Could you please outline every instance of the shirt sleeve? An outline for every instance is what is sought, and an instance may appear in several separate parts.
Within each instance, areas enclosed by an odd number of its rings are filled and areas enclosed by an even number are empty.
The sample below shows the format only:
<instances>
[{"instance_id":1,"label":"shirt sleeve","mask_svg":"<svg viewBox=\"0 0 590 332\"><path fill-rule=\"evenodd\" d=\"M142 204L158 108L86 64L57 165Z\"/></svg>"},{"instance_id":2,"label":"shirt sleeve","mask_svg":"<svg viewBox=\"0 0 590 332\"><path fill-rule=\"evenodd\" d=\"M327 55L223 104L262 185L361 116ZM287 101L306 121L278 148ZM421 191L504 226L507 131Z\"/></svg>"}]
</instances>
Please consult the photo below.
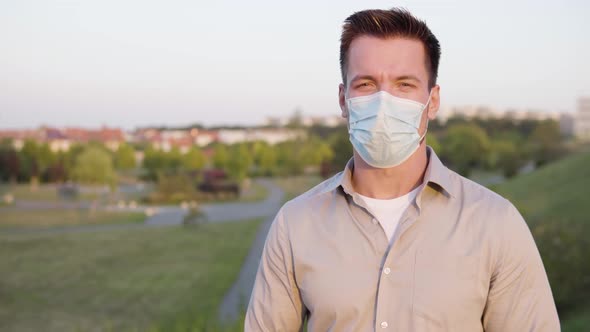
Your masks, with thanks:
<instances>
[{"instance_id":1,"label":"shirt sleeve","mask_svg":"<svg viewBox=\"0 0 590 332\"><path fill-rule=\"evenodd\" d=\"M516 208L508 201L509 207L505 219L498 222L500 226L498 255L492 273L487 301L483 316L483 324L485 332L500 332L523 331L546 332L560 331L560 323L547 276L540 255L528 226Z\"/></svg>"},{"instance_id":2,"label":"shirt sleeve","mask_svg":"<svg viewBox=\"0 0 590 332\"><path fill-rule=\"evenodd\" d=\"M285 228L285 222L282 208L275 218L268 233L246 315L244 325L245 332L271 331L302 331L302 324L305 311L303 307L301 297L293 275L293 257L290 243Z\"/></svg>"}]
</instances>

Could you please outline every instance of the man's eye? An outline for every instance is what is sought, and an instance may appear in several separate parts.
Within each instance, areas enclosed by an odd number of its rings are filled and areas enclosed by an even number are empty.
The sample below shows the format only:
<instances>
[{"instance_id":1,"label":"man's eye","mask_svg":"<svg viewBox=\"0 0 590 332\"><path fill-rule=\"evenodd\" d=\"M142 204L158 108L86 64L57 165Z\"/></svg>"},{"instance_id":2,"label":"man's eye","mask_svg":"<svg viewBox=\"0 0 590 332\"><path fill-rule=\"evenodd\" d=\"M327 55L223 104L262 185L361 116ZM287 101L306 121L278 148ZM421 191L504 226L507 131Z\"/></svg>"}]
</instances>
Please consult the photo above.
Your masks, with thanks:
<instances>
[{"instance_id":1,"label":"man's eye","mask_svg":"<svg viewBox=\"0 0 590 332\"><path fill-rule=\"evenodd\" d=\"M403 87L412 87L413 85L409 83L405 82L402 82L400 85Z\"/></svg>"}]
</instances>

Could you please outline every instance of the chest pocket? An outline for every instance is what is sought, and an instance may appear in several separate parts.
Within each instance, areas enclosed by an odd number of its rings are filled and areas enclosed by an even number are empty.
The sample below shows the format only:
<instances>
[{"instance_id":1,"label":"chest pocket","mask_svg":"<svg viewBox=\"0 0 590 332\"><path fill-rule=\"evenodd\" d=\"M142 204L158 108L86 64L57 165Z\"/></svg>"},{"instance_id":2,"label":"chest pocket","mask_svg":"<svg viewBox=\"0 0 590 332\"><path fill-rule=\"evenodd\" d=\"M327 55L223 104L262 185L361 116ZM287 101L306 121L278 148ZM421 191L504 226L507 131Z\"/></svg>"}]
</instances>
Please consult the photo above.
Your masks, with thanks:
<instances>
[{"instance_id":1,"label":"chest pocket","mask_svg":"<svg viewBox=\"0 0 590 332\"><path fill-rule=\"evenodd\" d=\"M479 265L480 261L479 256L475 255L465 256L450 252L417 252L414 272L413 311L414 317L417 325L423 326L429 329L444 329L479 320L478 312L481 304L481 296L478 290Z\"/></svg>"}]
</instances>

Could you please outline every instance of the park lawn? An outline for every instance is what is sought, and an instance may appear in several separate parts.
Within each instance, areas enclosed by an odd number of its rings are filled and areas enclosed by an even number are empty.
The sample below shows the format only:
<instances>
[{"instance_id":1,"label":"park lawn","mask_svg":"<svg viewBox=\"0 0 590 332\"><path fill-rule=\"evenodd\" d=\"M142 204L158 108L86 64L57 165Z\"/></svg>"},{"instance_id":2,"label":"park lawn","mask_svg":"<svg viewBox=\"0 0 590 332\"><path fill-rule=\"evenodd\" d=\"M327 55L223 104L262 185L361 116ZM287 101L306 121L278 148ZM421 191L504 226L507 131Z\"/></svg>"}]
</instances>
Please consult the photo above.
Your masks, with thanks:
<instances>
[{"instance_id":1,"label":"park lawn","mask_svg":"<svg viewBox=\"0 0 590 332\"><path fill-rule=\"evenodd\" d=\"M71 233L56 235L0 234L0 331L100 331L104 330L125 331L156 329L163 331L177 330L178 326L199 326L206 321L213 322L217 321L217 309L223 296L234 281L262 220L249 220L240 222L164 228L148 228L85 233Z\"/></svg>"},{"instance_id":2,"label":"park lawn","mask_svg":"<svg viewBox=\"0 0 590 332\"><path fill-rule=\"evenodd\" d=\"M53 202L66 200L59 196L57 190L57 186L54 184L39 184L37 188L33 190L30 184L0 184L0 196L9 193L13 195L15 200L40 201L46 201ZM99 198L101 195L97 193L87 192L81 192L74 200L80 201L81 200L93 200Z\"/></svg>"},{"instance_id":3,"label":"park lawn","mask_svg":"<svg viewBox=\"0 0 590 332\"><path fill-rule=\"evenodd\" d=\"M590 310L590 203L589 195L590 181L590 151L584 151L559 161L546 165L531 173L519 176L492 188L515 204L530 227L542 257L552 288L553 294L562 318L564 332L585 330L577 328L586 323L586 330L589 322Z\"/></svg>"},{"instance_id":4,"label":"park lawn","mask_svg":"<svg viewBox=\"0 0 590 332\"><path fill-rule=\"evenodd\" d=\"M239 199L238 197L238 202L257 202L262 201L267 198L269 193L268 189L264 186L254 181L252 181L248 189L241 192Z\"/></svg>"},{"instance_id":5,"label":"park lawn","mask_svg":"<svg viewBox=\"0 0 590 332\"><path fill-rule=\"evenodd\" d=\"M263 201L268 197L269 193L268 189L264 186L255 181L251 181L247 189L243 189L238 196L235 195L228 192L222 192L215 194L200 192L189 193L179 192L180 198L175 197L176 193L170 194L154 192L154 191L142 193L142 196L136 195L136 199L142 201L147 205L176 205L178 204L194 202L205 204L245 203L251 203Z\"/></svg>"},{"instance_id":6,"label":"park lawn","mask_svg":"<svg viewBox=\"0 0 590 332\"><path fill-rule=\"evenodd\" d=\"M14 208L2 208L0 211L0 230L13 229L35 229L48 228L58 226L75 226L105 224L115 224L138 223L142 222L147 218L144 212L108 211L100 210L92 211L88 209L34 209L26 210Z\"/></svg>"},{"instance_id":7,"label":"park lawn","mask_svg":"<svg viewBox=\"0 0 590 332\"><path fill-rule=\"evenodd\" d=\"M225 197L215 196L217 197L202 200L203 203L207 204L230 203L236 202L237 203L250 203L259 202L264 200L268 197L269 193L268 189L264 186L255 181L252 181L247 189L241 191L240 195L236 198L233 194Z\"/></svg>"}]
</instances>

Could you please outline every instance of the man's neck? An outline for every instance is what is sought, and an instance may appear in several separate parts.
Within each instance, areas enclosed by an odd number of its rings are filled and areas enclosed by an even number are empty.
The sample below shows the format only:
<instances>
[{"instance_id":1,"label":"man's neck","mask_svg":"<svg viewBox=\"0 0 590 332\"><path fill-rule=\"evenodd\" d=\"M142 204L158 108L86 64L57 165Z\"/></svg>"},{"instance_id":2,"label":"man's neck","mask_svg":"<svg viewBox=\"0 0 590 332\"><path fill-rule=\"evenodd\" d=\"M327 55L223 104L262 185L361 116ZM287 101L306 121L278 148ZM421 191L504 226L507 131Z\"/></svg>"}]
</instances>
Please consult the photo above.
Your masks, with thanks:
<instances>
[{"instance_id":1,"label":"man's neck","mask_svg":"<svg viewBox=\"0 0 590 332\"><path fill-rule=\"evenodd\" d=\"M426 146L423 142L419 147L408 159L398 166L383 169L370 166L355 152L354 155L354 166L352 178L352 183L355 191L364 196L380 199L391 199L403 196L422 184L425 171L428 164L428 160Z\"/></svg>"}]
</instances>

